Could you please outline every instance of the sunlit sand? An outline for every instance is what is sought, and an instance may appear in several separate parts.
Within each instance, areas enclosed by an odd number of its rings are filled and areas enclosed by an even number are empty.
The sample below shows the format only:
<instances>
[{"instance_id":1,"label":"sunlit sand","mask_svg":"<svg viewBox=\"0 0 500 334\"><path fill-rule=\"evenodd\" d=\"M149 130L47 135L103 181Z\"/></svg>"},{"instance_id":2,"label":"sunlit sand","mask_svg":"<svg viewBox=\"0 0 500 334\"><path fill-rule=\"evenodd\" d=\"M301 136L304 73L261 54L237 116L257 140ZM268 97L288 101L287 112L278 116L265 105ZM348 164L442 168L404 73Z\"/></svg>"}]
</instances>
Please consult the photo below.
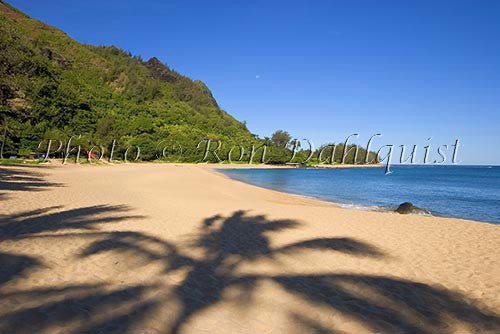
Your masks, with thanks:
<instances>
[{"instance_id":1,"label":"sunlit sand","mask_svg":"<svg viewBox=\"0 0 500 334\"><path fill-rule=\"evenodd\" d=\"M329 203L259 188L232 180L213 171L206 165L150 164L106 166L0 167L0 333L376 333L500 333L500 230L498 225L455 219L348 210Z\"/></svg>"}]
</instances>

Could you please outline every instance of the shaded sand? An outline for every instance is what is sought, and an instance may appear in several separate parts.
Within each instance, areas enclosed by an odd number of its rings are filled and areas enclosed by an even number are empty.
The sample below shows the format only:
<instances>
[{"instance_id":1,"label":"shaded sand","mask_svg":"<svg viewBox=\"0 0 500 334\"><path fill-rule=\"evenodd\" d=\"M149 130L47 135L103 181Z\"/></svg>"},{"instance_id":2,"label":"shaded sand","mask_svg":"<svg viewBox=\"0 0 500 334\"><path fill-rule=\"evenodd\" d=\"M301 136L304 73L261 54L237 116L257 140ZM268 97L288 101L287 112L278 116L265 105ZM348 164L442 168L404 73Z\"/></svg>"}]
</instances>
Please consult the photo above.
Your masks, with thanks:
<instances>
[{"instance_id":1,"label":"shaded sand","mask_svg":"<svg viewBox=\"0 0 500 334\"><path fill-rule=\"evenodd\" d=\"M0 167L0 333L298 333L500 333L500 226L463 220L346 210L327 203L259 188L229 179L199 165L133 164L112 166Z\"/></svg>"}]
</instances>

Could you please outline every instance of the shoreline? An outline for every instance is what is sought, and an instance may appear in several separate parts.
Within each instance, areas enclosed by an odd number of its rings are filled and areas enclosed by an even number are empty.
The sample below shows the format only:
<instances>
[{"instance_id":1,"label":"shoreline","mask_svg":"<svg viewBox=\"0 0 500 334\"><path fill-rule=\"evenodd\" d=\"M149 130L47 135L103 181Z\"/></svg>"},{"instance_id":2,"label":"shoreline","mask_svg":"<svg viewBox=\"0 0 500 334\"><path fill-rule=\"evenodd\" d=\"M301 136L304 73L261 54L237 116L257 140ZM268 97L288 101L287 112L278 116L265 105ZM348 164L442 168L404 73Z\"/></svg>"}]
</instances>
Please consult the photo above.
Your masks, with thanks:
<instances>
[{"instance_id":1,"label":"shoreline","mask_svg":"<svg viewBox=\"0 0 500 334\"><path fill-rule=\"evenodd\" d=\"M343 209L358 211L362 211L386 213L396 214L399 215L395 210L398 206L392 207L375 206L366 205L359 203L344 203L307 195L283 191L269 187L249 183L231 177L223 173L217 172L218 169L240 169L236 167L231 166L219 168L217 164L211 164L209 169L217 175L220 175L233 181L240 182L244 184L257 187L263 189L293 196L297 196L330 204ZM484 221L466 218L442 215L438 215L432 212L429 214L417 214L411 213L406 215L425 217L435 217L447 219L457 219L469 221L477 223L499 225L498 223L488 221ZM366 167L371 168L384 167L379 165L371 166L348 165L339 168L359 168ZM254 169L250 165L241 168L242 169ZM281 169L278 167L274 168L272 167L269 169ZM333 169L337 167L329 167ZM264 166L262 169L266 169Z\"/></svg>"},{"instance_id":2,"label":"shoreline","mask_svg":"<svg viewBox=\"0 0 500 334\"><path fill-rule=\"evenodd\" d=\"M385 168L385 166L380 164L365 165L355 164L321 165L303 167L296 165L249 164L240 164L234 163L230 164L214 163L188 163L166 162L157 162L151 161L143 162L121 163L95 162L97 163L74 163L62 164L60 159L52 159L45 163L35 164L8 164L4 165L0 164L0 168L5 167L51 168L107 167L113 168L119 166L155 165L188 166L196 166L209 171L216 175L221 176L234 182L238 182L248 186L254 187L281 194L319 202L347 210L360 211L395 214L400 215L392 210L396 208L376 206L371 206L358 203L346 204L325 199L318 197L295 193L288 192L249 183L233 178L217 171L227 169L293 169L300 168L305 169L326 168L339 169L350 168ZM499 225L498 223L451 216L437 215L431 213L430 215L414 214L407 214L410 216L429 217L433 217L445 219L456 219L478 223L486 224Z\"/></svg>"},{"instance_id":3,"label":"shoreline","mask_svg":"<svg viewBox=\"0 0 500 334\"><path fill-rule=\"evenodd\" d=\"M439 332L448 334L463 332L497 333L500 328L500 287L498 283L500 272L500 227L468 220L345 209L331 203L263 188L234 180L204 165L180 164L129 164L98 168L89 165L0 167L0 233L0 255L4 264L0 284L0 316L10 329L37 322L45 331L86 332L80 326L98 324L132 313L144 312L144 317L127 317L134 325L111 332L149 332L170 333L180 320L180 333L198 334L212 332L233 334L311 332L294 314L320 321L320 325L332 332L390 333ZM46 328L42 319L60 319ZM40 296L39 291L51 291Z\"/></svg>"},{"instance_id":4,"label":"shoreline","mask_svg":"<svg viewBox=\"0 0 500 334\"><path fill-rule=\"evenodd\" d=\"M371 206L358 203L354 203L348 204L329 200L318 197L283 191L264 186L257 185L236 179L217 171L217 169L232 169L231 167L227 168L214 168L209 169L216 174L224 177L236 182L240 182L244 184L279 193L292 196L296 196L329 204L342 209L357 211L363 211L385 213L400 215L399 213L395 212L396 207ZM491 222L451 216L437 215L432 213L428 214L419 214L411 213L405 215L424 217L435 217L447 219L458 219L478 223L497 225L500 225L497 223Z\"/></svg>"},{"instance_id":5,"label":"shoreline","mask_svg":"<svg viewBox=\"0 0 500 334\"><path fill-rule=\"evenodd\" d=\"M224 168L220 168L214 167L208 169L216 175L221 176L232 181L237 182L254 187L285 195L303 198L306 199L316 201L339 208L357 211L357 210L364 211L375 212L392 213L396 213L388 208L373 206L372 207L359 204L360 209L347 206L342 203L328 200L317 197L301 194L283 191L267 187L245 182L231 177L223 173L216 171L219 169L233 169L232 167ZM443 218L457 218L455 217L440 217ZM469 221L479 222L481 221L470 220ZM359 205L357 204L351 204L354 206ZM244 169L245 167L241 167Z\"/></svg>"},{"instance_id":6,"label":"shoreline","mask_svg":"<svg viewBox=\"0 0 500 334\"><path fill-rule=\"evenodd\" d=\"M383 168L386 166L379 164L322 164L308 166L304 166L292 164L288 165L256 164L229 164L203 163L199 163L199 165L204 165L214 169L254 169L290 169L301 168L305 169L309 168L313 169L318 168L378 168Z\"/></svg>"}]
</instances>

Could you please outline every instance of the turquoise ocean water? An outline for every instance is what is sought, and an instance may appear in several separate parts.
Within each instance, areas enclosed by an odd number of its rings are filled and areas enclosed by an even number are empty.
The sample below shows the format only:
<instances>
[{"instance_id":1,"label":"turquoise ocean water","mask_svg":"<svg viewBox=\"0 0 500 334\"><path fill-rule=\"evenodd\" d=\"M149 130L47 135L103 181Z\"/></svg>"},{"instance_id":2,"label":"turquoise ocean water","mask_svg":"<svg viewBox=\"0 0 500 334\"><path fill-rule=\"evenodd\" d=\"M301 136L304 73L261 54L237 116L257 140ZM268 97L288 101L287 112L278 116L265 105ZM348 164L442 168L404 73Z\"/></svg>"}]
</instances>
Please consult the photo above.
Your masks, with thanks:
<instances>
[{"instance_id":1,"label":"turquoise ocean water","mask_svg":"<svg viewBox=\"0 0 500 334\"><path fill-rule=\"evenodd\" d=\"M252 184L280 191L313 197L337 203L343 206L362 209L377 210L391 210L403 202L409 201L415 205L431 211L433 215L462 218L500 224L500 166L419 166L393 166L393 174L385 175L383 168L318 169L314 168L280 169L236 169L218 170L224 174L235 179Z\"/></svg>"}]
</instances>

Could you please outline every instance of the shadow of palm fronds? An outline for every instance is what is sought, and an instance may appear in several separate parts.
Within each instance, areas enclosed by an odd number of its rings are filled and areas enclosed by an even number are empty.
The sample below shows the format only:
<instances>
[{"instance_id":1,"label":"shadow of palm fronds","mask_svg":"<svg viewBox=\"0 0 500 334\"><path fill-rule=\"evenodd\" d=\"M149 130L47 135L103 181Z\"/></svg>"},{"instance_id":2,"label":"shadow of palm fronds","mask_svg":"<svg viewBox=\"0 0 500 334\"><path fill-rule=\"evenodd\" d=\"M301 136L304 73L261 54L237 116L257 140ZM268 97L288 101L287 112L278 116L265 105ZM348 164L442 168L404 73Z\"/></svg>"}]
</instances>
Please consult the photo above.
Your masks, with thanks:
<instances>
[{"instance_id":1,"label":"shadow of palm fronds","mask_svg":"<svg viewBox=\"0 0 500 334\"><path fill-rule=\"evenodd\" d=\"M301 297L309 304L326 306L361 323L374 332L401 333L453 333L450 322L455 322L484 331L496 332L500 327L500 319L498 315L461 294L441 287L435 287L422 283L384 276L355 275L351 274L314 274L299 276L283 275L268 278L281 285L284 289L293 294Z\"/></svg>"},{"instance_id":2,"label":"shadow of palm fronds","mask_svg":"<svg viewBox=\"0 0 500 334\"><path fill-rule=\"evenodd\" d=\"M117 222L129 219L142 218L142 216L134 215L116 215L129 210L128 206L119 205L115 206L109 205L97 205L92 206L60 211L50 213L50 211L57 210L61 208L60 206L46 208L28 211L12 215L0 215L0 241L5 240L14 240L28 238L40 233L61 231L70 229L87 230L93 230L97 229L99 224Z\"/></svg>"},{"instance_id":3,"label":"shadow of palm fronds","mask_svg":"<svg viewBox=\"0 0 500 334\"><path fill-rule=\"evenodd\" d=\"M274 251L274 253L292 253L303 250L337 251L351 255L374 257L383 257L386 255L377 248L366 243L349 238L315 238L317 239L306 240L290 244L279 248Z\"/></svg>"},{"instance_id":4,"label":"shadow of palm fronds","mask_svg":"<svg viewBox=\"0 0 500 334\"><path fill-rule=\"evenodd\" d=\"M40 171L48 167L18 166L10 166L6 167L0 167L0 191L39 191L48 189L54 187L61 187L62 184L45 181L45 174Z\"/></svg>"},{"instance_id":5,"label":"shadow of palm fronds","mask_svg":"<svg viewBox=\"0 0 500 334\"><path fill-rule=\"evenodd\" d=\"M16 291L1 297L11 300L21 301L24 307L13 305L10 310L0 315L0 333L52 333L57 327L57 332L72 333L76 334L85 333L129 333L136 329L139 320L145 318L159 303L153 299L144 300L144 296L156 287L152 286L140 285L115 289L110 288L104 284L98 285L76 285L53 288L37 289L26 291Z\"/></svg>"},{"instance_id":6,"label":"shadow of palm fronds","mask_svg":"<svg viewBox=\"0 0 500 334\"><path fill-rule=\"evenodd\" d=\"M144 334L153 327L142 327L151 316L160 313L168 316L153 329L155 333L185 333L187 324L206 310L223 302L233 302L240 307L252 308L255 294L263 282L270 282L283 291L300 299L313 311L318 307L350 319L372 332L395 333L453 334L455 323L471 330L492 333L500 332L500 317L486 307L457 292L444 288L394 277L332 272L292 275L245 274L241 269L243 265L253 264L260 259L275 261L277 256L293 256L299 252L332 252L359 257L368 257L376 260L389 256L375 246L353 238L313 238L273 247L272 236L285 230L299 227L300 223L293 220L273 220L261 215L251 215L244 211L237 211L226 217L218 215L204 219L199 230L186 242L173 242L143 233L130 231L112 232L94 230L81 233L54 233L48 236L62 238L69 237L90 238L88 243L80 252L76 258L89 257L106 252L115 252L113 256L129 259L132 253L142 259L139 265L160 264L164 269L158 273L165 276L175 273L182 273L181 279L168 287L158 283L120 288L106 286L88 287L62 287L54 292L24 291L27 296L46 293L33 305L27 301L15 309L0 309L0 332L30 333L27 323L41 316L39 332L46 332L55 327L62 328L69 333L137 333L139 328ZM296 328L309 333L342 333L336 329L316 321L308 314L301 314L289 309ZM90 229L99 222L87 216L86 209L70 213L69 217L60 219L67 228ZM47 236L38 232L60 230L49 224L46 229L36 229L11 236L39 238ZM30 222L31 213L13 220ZM93 207L88 209L91 213L101 209ZM42 317L51 313L50 320ZM20 265L19 272L25 270Z\"/></svg>"},{"instance_id":7,"label":"shadow of palm fronds","mask_svg":"<svg viewBox=\"0 0 500 334\"><path fill-rule=\"evenodd\" d=\"M83 238L88 237L82 232L72 234L67 232L72 230L95 231L94 235L107 234L99 230L100 225L106 223L112 223L134 218L140 218L141 216L126 215L122 214L130 209L125 206L100 205L67 210L60 210L61 206L50 207L22 212L10 215L0 215L0 246L6 245L7 241L10 245L22 239L53 238L67 239L72 237ZM34 270L46 267L43 263L40 255L26 254L7 252L3 246L0 250L0 287L9 281L26 276Z\"/></svg>"},{"instance_id":8,"label":"shadow of palm fronds","mask_svg":"<svg viewBox=\"0 0 500 334\"><path fill-rule=\"evenodd\" d=\"M30 270L43 266L40 260L34 257L18 254L0 252L0 286L16 277L19 277L28 274Z\"/></svg>"}]
</instances>

